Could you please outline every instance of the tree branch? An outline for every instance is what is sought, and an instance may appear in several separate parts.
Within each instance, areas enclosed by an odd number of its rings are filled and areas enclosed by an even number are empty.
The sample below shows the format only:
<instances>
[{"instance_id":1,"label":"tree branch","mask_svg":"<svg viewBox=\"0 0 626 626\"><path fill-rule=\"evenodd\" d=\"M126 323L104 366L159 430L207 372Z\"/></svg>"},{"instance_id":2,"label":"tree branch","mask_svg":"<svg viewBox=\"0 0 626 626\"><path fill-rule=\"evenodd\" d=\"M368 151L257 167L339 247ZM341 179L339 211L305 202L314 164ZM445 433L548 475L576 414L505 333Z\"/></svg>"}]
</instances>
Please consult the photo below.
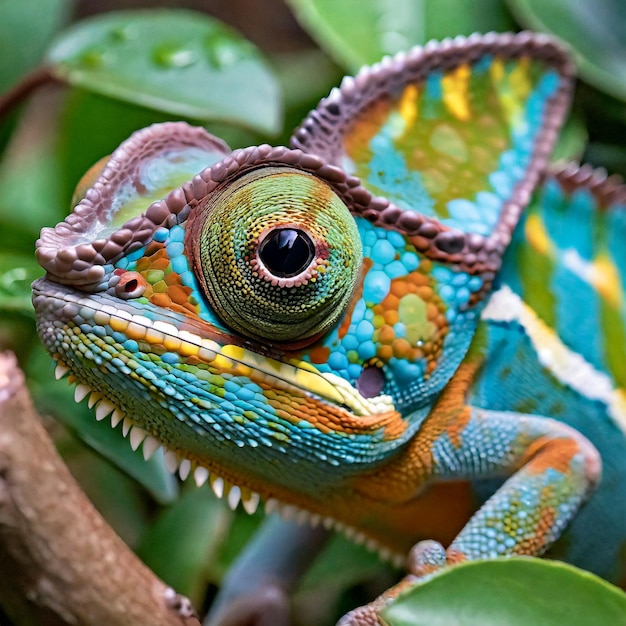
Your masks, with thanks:
<instances>
[{"instance_id":1,"label":"tree branch","mask_svg":"<svg viewBox=\"0 0 626 626\"><path fill-rule=\"evenodd\" d=\"M50 66L43 65L36 68L25 76L21 81L0 96L0 120L2 120L13 108L24 100L39 88L45 85L55 83L63 83L64 81L55 76Z\"/></svg>"},{"instance_id":2,"label":"tree branch","mask_svg":"<svg viewBox=\"0 0 626 626\"><path fill-rule=\"evenodd\" d=\"M52 626L70 624L105 624L115 626L146 624L153 626L200 626L187 599L178 595L161 581L143 564L106 523L83 493L58 455L34 408L24 385L24 378L12 354L0 354L0 602L8 616L18 625L43 624Z\"/></svg>"}]
</instances>

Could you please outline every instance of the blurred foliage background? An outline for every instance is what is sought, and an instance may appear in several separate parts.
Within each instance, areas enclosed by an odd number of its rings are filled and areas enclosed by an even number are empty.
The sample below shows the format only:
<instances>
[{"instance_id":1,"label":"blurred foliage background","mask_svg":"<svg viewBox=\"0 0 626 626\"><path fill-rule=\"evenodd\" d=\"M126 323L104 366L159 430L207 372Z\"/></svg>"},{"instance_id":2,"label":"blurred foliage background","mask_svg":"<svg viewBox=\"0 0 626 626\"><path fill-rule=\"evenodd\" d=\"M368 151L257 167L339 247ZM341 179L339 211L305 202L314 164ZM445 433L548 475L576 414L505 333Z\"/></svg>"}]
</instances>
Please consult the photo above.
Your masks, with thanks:
<instances>
[{"instance_id":1,"label":"blurred foliage background","mask_svg":"<svg viewBox=\"0 0 626 626\"><path fill-rule=\"evenodd\" d=\"M570 46L581 75L570 119L562 134L556 157L583 161L626 175L626 4L619 0L295 0L166 1L129 0L0 0L0 92L10 93L25 78L37 86L29 97L0 103L0 348L16 350L40 412L47 417L60 452L100 511L155 572L200 607L207 607L228 565L262 518L231 512L205 488L198 489L167 474L158 456L146 464L115 429L94 420L85 401L76 405L65 381L54 381L51 362L36 338L29 283L41 274L32 254L40 228L61 221L69 210L72 191L82 174L135 130L154 122L180 118L204 126L236 148L260 143L285 144L301 119L345 75L384 56L426 41L475 32L533 29L554 34ZM369 599L396 576L369 554L338 537L333 541L306 580L297 596L299 624L331 624L346 609Z\"/></svg>"}]
</instances>

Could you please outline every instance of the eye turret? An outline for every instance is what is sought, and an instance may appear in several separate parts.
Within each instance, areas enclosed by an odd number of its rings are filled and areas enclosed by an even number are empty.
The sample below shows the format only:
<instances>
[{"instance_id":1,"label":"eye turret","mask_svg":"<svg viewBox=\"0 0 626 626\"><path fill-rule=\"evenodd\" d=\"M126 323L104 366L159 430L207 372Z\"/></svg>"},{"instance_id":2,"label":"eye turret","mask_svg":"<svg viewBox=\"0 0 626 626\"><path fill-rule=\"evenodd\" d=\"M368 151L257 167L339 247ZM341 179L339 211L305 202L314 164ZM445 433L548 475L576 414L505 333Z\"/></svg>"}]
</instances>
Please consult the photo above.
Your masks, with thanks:
<instances>
[{"instance_id":1,"label":"eye turret","mask_svg":"<svg viewBox=\"0 0 626 626\"><path fill-rule=\"evenodd\" d=\"M288 167L261 167L231 181L211 193L190 219L185 245L205 297L223 321L236 331L250 338L282 342L311 342L332 326L345 310L360 274L362 255L361 241L354 219L344 203L326 182L310 174Z\"/></svg>"}]
</instances>

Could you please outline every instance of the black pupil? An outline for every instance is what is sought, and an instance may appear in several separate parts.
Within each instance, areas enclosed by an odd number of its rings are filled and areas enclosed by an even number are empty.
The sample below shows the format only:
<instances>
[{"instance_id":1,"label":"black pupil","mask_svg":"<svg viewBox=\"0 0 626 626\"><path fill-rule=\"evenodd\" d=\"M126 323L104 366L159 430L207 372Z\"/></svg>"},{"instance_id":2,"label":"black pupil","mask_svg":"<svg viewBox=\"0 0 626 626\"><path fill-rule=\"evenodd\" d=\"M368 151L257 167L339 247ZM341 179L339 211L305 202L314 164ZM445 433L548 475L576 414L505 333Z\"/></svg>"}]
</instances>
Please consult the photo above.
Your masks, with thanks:
<instances>
[{"instance_id":1,"label":"black pupil","mask_svg":"<svg viewBox=\"0 0 626 626\"><path fill-rule=\"evenodd\" d=\"M296 229L285 228L273 230L262 242L258 253L260 259L271 274L280 278L286 278L298 275L310 264L314 257L315 249L311 238L303 231Z\"/></svg>"}]
</instances>

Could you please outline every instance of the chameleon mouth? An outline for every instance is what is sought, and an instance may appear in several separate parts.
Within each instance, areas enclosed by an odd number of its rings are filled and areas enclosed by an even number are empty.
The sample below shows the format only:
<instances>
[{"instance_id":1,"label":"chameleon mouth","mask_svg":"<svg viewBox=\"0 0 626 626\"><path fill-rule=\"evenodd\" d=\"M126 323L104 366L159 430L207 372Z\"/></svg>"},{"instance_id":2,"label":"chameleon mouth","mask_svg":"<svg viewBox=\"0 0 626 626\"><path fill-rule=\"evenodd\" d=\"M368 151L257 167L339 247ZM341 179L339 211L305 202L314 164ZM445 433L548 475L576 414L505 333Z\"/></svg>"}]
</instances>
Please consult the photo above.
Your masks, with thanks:
<instances>
[{"instance_id":1,"label":"chameleon mouth","mask_svg":"<svg viewBox=\"0 0 626 626\"><path fill-rule=\"evenodd\" d=\"M88 406L94 410L96 420L102 421L109 418L112 429L121 426L122 435L127 438L133 451L138 451L140 447L144 460L148 460L161 451L164 466L169 473L179 476L184 481L192 477L198 488L208 484L216 497L225 501L230 509L234 511L240 506L248 514L252 515L262 506L266 515L277 513L285 520L302 525L308 524L314 527L322 526L327 530L342 533L352 542L378 554L380 558L398 568L404 567L406 556L393 551L365 533L330 516L325 516L279 500L273 497L264 498L258 493L246 487L235 484L195 461L190 460L176 450L168 448L155 437L136 424L109 400L99 392L78 381L69 368L56 359L55 378L59 380L67 376L69 385L75 384L74 399L78 404L87 398Z\"/></svg>"},{"instance_id":2,"label":"chameleon mouth","mask_svg":"<svg viewBox=\"0 0 626 626\"><path fill-rule=\"evenodd\" d=\"M173 352L184 358L190 357L238 375L248 376L252 372L268 379L301 391L311 398L345 411L357 420L356 429L366 426L367 418L394 412L395 408L390 396L382 394L369 398L361 394L357 388L340 376L327 372L322 372L306 361L288 357L278 360L268 355L253 351L242 345L232 342L232 337L219 332L206 332L205 322L197 322L172 312L162 311L158 320L151 319L129 300L121 307L109 302L109 296L105 293L97 294L101 301L95 302L92 295L76 296L68 287L40 278L33 286L35 308L44 311L42 317L47 317L46 308L52 306L57 310L81 317L80 322L99 327L108 327L117 332L122 333L130 340L141 343L149 353ZM54 296L46 295L45 283L54 284Z\"/></svg>"}]
</instances>

